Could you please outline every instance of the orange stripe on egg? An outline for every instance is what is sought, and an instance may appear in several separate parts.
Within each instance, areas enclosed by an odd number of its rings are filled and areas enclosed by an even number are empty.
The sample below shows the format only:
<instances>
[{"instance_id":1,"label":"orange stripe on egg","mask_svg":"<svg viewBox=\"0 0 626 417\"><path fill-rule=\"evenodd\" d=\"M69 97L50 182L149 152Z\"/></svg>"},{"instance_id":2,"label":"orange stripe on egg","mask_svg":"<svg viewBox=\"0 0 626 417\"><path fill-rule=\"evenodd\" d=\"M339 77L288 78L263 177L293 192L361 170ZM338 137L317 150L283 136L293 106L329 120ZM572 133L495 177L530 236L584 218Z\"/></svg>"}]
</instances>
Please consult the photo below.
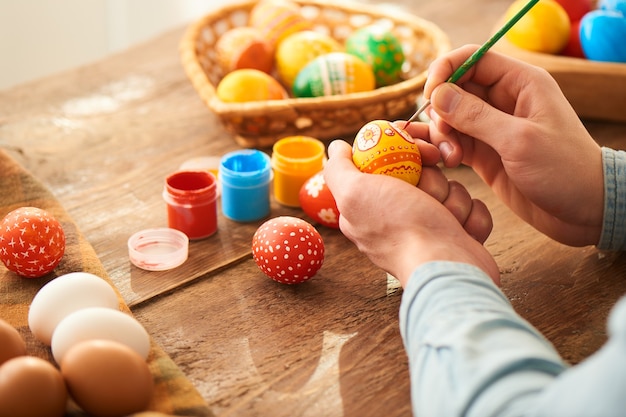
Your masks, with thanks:
<instances>
[{"instance_id":1,"label":"orange stripe on egg","mask_svg":"<svg viewBox=\"0 0 626 417\"><path fill-rule=\"evenodd\" d=\"M421 156L413 151L399 151L395 152L392 152L381 155L380 152L374 152L364 161L361 171L368 173L385 173L382 171L396 171L401 168L413 172L421 171Z\"/></svg>"}]
</instances>

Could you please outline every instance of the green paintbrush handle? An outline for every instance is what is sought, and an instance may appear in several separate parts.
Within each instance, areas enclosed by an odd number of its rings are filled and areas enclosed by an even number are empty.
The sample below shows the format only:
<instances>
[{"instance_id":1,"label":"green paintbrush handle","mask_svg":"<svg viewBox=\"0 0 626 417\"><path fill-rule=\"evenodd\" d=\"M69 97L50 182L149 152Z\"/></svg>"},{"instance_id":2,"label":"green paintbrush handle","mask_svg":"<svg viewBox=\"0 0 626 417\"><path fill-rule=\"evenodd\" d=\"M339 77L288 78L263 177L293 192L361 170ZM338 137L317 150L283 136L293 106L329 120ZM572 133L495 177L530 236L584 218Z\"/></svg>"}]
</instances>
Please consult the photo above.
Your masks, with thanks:
<instances>
[{"instance_id":1,"label":"green paintbrush handle","mask_svg":"<svg viewBox=\"0 0 626 417\"><path fill-rule=\"evenodd\" d=\"M447 81L454 83L460 79L496 42L540 0L531 0L509 20L505 23L501 29L497 32L465 61L450 77Z\"/></svg>"},{"instance_id":2,"label":"green paintbrush handle","mask_svg":"<svg viewBox=\"0 0 626 417\"><path fill-rule=\"evenodd\" d=\"M458 68L454 72L447 81L448 82L454 83L460 79L486 52L518 21L540 0L531 0L523 7L510 19L487 41L477 50ZM430 104L430 100L428 100L408 119L404 127L405 129L410 122L414 121L426 108Z\"/></svg>"}]
</instances>

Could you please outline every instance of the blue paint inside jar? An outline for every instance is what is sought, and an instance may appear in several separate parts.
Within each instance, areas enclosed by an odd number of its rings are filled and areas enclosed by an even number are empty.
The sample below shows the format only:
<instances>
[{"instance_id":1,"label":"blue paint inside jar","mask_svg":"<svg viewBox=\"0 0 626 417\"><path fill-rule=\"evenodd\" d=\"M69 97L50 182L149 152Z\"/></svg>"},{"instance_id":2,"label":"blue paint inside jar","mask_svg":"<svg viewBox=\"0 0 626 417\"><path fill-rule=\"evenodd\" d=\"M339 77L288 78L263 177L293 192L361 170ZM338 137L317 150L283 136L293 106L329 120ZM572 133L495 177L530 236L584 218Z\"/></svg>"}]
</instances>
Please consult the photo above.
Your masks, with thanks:
<instances>
[{"instance_id":1,"label":"blue paint inside jar","mask_svg":"<svg viewBox=\"0 0 626 417\"><path fill-rule=\"evenodd\" d=\"M246 149L228 153L221 158L218 175L221 185L221 199L223 215L234 221L245 222L262 219L270 214L270 183L272 179L272 172L270 158L267 154L261 151L252 149Z\"/></svg>"}]
</instances>

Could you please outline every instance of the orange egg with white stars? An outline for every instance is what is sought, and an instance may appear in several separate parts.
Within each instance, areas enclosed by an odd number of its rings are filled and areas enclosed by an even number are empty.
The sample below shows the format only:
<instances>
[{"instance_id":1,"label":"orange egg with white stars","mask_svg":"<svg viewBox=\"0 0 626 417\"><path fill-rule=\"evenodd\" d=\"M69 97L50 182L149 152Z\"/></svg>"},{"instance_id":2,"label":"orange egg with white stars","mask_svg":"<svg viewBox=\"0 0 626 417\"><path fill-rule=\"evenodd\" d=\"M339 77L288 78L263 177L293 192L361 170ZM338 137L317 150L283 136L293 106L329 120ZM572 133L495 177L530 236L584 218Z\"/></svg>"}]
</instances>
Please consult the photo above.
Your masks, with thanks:
<instances>
[{"instance_id":1,"label":"orange egg with white stars","mask_svg":"<svg viewBox=\"0 0 626 417\"><path fill-rule=\"evenodd\" d=\"M422 168L422 159L416 141L404 130L395 126L390 122L385 120L374 120L363 126L356 135L352 149L352 157L355 164L362 172L388 175L401 179L413 185L417 185L421 176Z\"/></svg>"}]
</instances>

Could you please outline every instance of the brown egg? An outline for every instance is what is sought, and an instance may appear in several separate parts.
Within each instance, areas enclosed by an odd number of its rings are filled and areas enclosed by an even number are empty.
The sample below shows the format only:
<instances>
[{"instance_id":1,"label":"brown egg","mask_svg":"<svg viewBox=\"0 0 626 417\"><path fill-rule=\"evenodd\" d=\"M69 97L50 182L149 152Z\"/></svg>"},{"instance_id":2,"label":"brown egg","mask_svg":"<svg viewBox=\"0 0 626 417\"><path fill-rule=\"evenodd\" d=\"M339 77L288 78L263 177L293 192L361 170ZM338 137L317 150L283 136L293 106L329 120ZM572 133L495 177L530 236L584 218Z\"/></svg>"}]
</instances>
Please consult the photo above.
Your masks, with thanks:
<instances>
[{"instance_id":1,"label":"brown egg","mask_svg":"<svg viewBox=\"0 0 626 417\"><path fill-rule=\"evenodd\" d=\"M20 356L9 360L0 367L0 417L59 417L65 414L67 399L67 390L61 373L48 361L32 356Z\"/></svg>"},{"instance_id":2,"label":"brown egg","mask_svg":"<svg viewBox=\"0 0 626 417\"><path fill-rule=\"evenodd\" d=\"M26 346L24 341L18 331L4 320L0 319L0 365L1 365L8 360L18 356L26 355Z\"/></svg>"},{"instance_id":3,"label":"brown egg","mask_svg":"<svg viewBox=\"0 0 626 417\"><path fill-rule=\"evenodd\" d=\"M93 339L76 344L68 351L61 362L61 371L67 385L70 395L79 406L89 414L98 417L105 417L122 416L145 410L149 405L154 387L153 377L145 360L132 349L118 342L107 340Z\"/></svg>"}]
</instances>

